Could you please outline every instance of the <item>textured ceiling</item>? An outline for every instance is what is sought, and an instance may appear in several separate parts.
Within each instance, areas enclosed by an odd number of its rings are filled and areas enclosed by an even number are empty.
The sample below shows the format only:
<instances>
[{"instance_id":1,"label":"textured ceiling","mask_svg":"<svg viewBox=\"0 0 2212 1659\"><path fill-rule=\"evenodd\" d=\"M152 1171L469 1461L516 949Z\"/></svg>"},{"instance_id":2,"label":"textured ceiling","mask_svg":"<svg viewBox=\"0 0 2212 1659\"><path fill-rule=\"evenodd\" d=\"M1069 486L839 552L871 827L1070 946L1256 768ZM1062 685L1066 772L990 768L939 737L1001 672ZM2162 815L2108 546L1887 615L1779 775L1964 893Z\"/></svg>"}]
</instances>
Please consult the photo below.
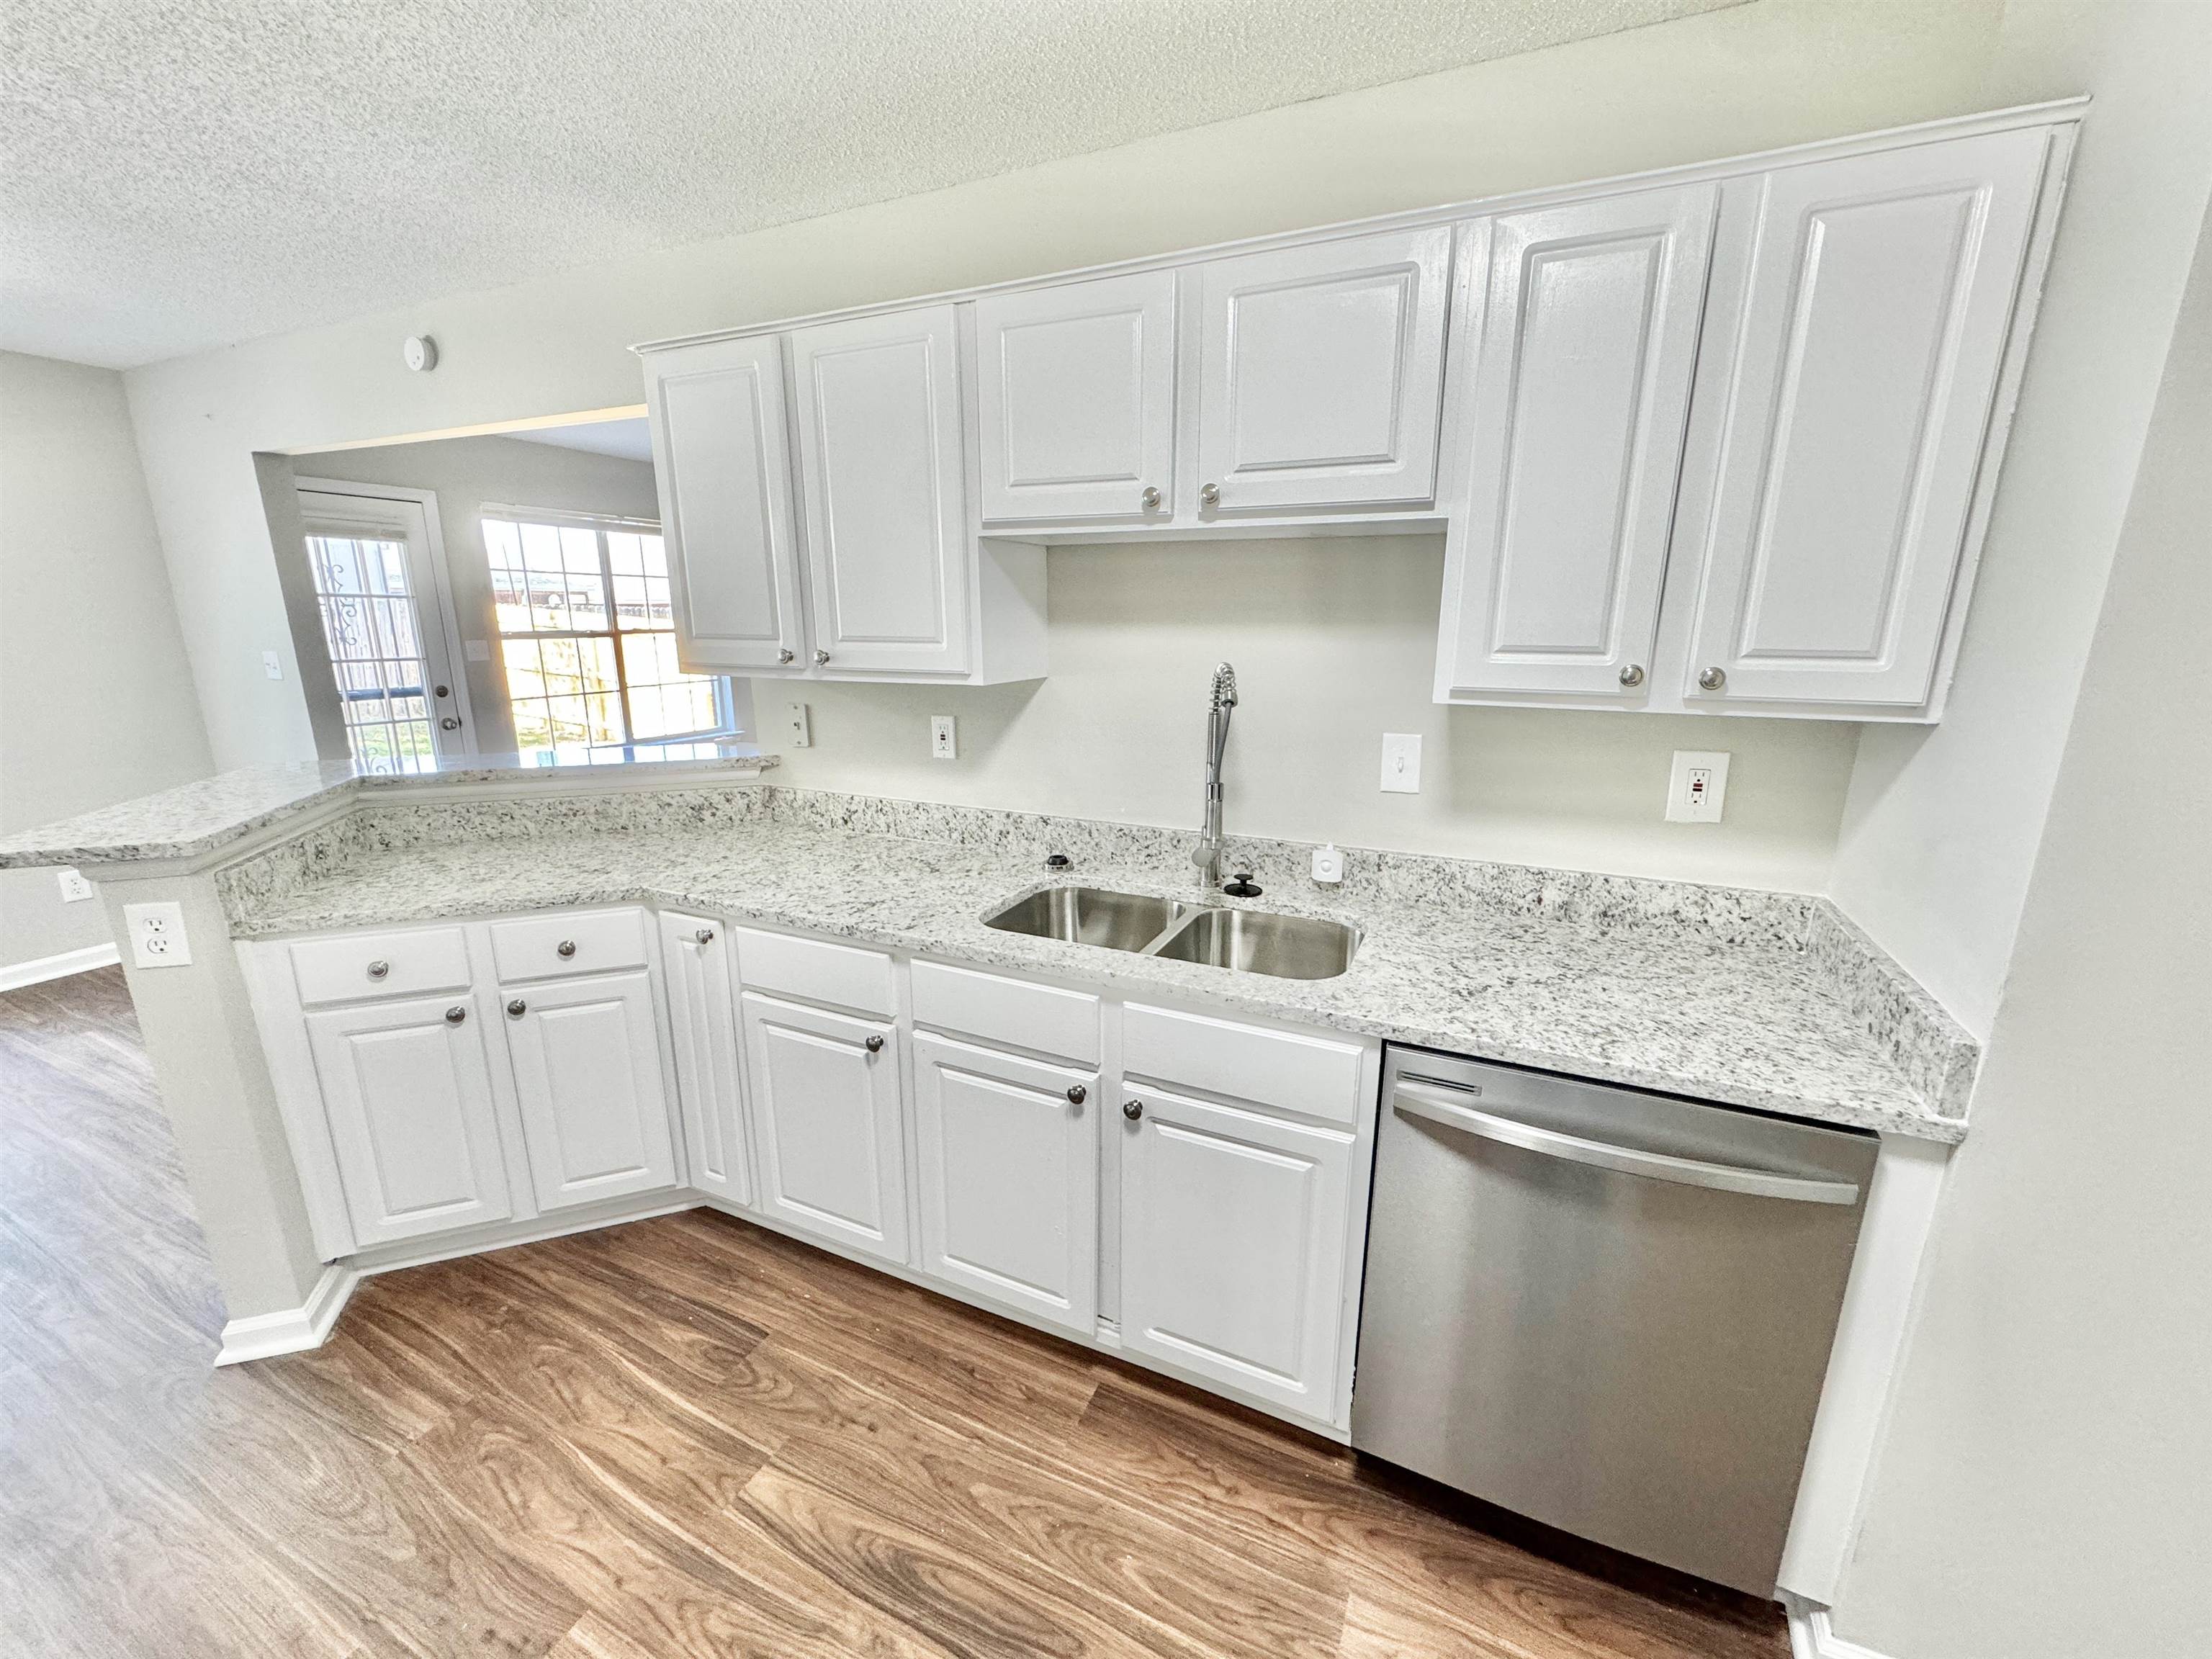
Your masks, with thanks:
<instances>
[{"instance_id":1,"label":"textured ceiling","mask_svg":"<svg viewBox=\"0 0 2212 1659\"><path fill-rule=\"evenodd\" d=\"M119 367L903 195L1297 101L1712 9L1735 0L0 0L0 345Z\"/></svg>"},{"instance_id":2,"label":"textured ceiling","mask_svg":"<svg viewBox=\"0 0 2212 1659\"><path fill-rule=\"evenodd\" d=\"M641 416L617 420L532 428L503 434L514 439L647 463L652 459L648 422Z\"/></svg>"}]
</instances>

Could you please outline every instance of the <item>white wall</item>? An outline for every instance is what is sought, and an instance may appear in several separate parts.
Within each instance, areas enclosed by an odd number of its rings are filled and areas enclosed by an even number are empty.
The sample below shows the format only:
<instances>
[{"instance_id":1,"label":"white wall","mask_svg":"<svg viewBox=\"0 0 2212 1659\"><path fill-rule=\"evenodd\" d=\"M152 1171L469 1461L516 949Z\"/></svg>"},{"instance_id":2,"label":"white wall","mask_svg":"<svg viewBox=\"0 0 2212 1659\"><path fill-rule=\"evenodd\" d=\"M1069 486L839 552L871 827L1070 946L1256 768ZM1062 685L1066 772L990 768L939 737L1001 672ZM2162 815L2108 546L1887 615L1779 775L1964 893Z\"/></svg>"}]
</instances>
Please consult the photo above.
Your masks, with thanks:
<instances>
[{"instance_id":1,"label":"white wall","mask_svg":"<svg viewBox=\"0 0 2212 1659\"><path fill-rule=\"evenodd\" d=\"M636 403L641 376L626 346L641 339L1021 276L1389 210L1717 157L1984 107L2002 13L1995 3L1896 6L1765 3L1258 115L915 198L134 371L132 404L217 756L223 764L313 752L312 726L296 687L261 678L260 652L291 647L251 465L252 451L306 448ZM1434 599L1415 599L1433 555L1397 546L1377 555L1390 586L1367 606L1367 644L1331 623L1333 583L1315 549L1276 548L1268 606L1304 606L1248 627L1228 617L1203 641L1175 618L1153 588L1198 599L1266 552L1055 554L1056 675L1021 708L1021 693L971 694L945 708L974 720L981 771L917 770L910 717L930 712L905 693L809 692L823 711L823 745L787 775L939 793L988 792L1000 803L1188 819L1196 785L1185 763L1196 699L1182 678L1224 655L1260 674L1242 736L1295 717L1318 732L1267 787L1245 775L1239 827L1365 838L1657 873L1814 887L1825 872L1854 739L1836 726L1742 723L1728 826L1685 834L1659 821L1660 779L1681 731L1660 720L1438 711L1410 692L1432 660ZM1422 730L1443 752L1439 783L1412 805L1380 801L1366 782L1382 729ZM1279 670L1297 629L1364 696L1340 709L1301 699ZM421 329L440 338L440 368L411 376L398 363L399 338ZM1106 636L1148 671L1115 677L1083 652ZM1058 679L1072 671L1103 694L1073 705ZM1083 745L1083 766L1030 764ZM771 738L779 695L763 690L759 713Z\"/></svg>"},{"instance_id":2,"label":"white wall","mask_svg":"<svg viewBox=\"0 0 2212 1659\"><path fill-rule=\"evenodd\" d=\"M1991 103L2014 103L2084 90L2097 98L2084 127L1955 682L1944 721L1936 729L1869 728L1861 743L1830 890L1839 903L1979 1036L1989 1035L2077 686L2212 176L2212 5L2047 3L2009 7L1986 85Z\"/></svg>"},{"instance_id":3,"label":"white wall","mask_svg":"<svg viewBox=\"0 0 2212 1659\"><path fill-rule=\"evenodd\" d=\"M2204 1591L2212 1562L2212 721L2203 693L2175 685L2212 638L2212 218L2197 243L2196 270L2088 661L1968 1138L1955 1157L1888 1437L1835 1614L1840 1632L1897 1659L2183 1659L2208 1650Z\"/></svg>"},{"instance_id":4,"label":"white wall","mask_svg":"<svg viewBox=\"0 0 2212 1659\"><path fill-rule=\"evenodd\" d=\"M203 776L213 769L132 434L121 376L108 371L7 352L0 355L0 830L23 829ZM95 902L63 905L52 870L0 872L0 969L102 944L111 937L102 905Z\"/></svg>"},{"instance_id":5,"label":"white wall","mask_svg":"<svg viewBox=\"0 0 2212 1659\"><path fill-rule=\"evenodd\" d=\"M291 457L295 475L428 489L435 492L459 626L465 639L496 641L497 630L481 527L482 511L486 503L658 520L659 509L653 468L648 463L507 438L478 436ZM503 675L495 661L465 664L478 753L509 753L516 747ZM315 668L327 682L329 672L319 663Z\"/></svg>"}]
</instances>

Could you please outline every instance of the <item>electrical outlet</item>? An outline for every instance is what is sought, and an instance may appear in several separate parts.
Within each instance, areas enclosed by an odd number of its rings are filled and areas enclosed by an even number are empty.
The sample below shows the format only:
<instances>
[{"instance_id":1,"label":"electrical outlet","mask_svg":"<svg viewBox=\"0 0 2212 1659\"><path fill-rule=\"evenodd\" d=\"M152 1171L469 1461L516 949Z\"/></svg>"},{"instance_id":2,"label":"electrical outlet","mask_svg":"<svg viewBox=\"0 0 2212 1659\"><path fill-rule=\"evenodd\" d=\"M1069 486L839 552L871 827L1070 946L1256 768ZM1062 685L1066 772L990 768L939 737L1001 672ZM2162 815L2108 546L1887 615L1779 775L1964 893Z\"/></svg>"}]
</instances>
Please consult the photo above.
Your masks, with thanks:
<instances>
[{"instance_id":1,"label":"electrical outlet","mask_svg":"<svg viewBox=\"0 0 2212 1659\"><path fill-rule=\"evenodd\" d=\"M1385 733L1382 741L1381 788L1385 793L1419 793L1422 740L1420 735Z\"/></svg>"},{"instance_id":2,"label":"electrical outlet","mask_svg":"<svg viewBox=\"0 0 2212 1659\"><path fill-rule=\"evenodd\" d=\"M75 868L64 868L56 872L62 902L74 902L92 899L95 894L91 883Z\"/></svg>"},{"instance_id":3,"label":"electrical outlet","mask_svg":"<svg viewBox=\"0 0 2212 1659\"><path fill-rule=\"evenodd\" d=\"M787 705L787 740L791 747L802 749L811 746L811 723L808 705L794 702Z\"/></svg>"},{"instance_id":4,"label":"electrical outlet","mask_svg":"<svg viewBox=\"0 0 2212 1659\"><path fill-rule=\"evenodd\" d=\"M1730 754L1718 751L1674 751L1665 817L1667 821L1686 823L1719 823L1723 817Z\"/></svg>"},{"instance_id":5,"label":"electrical outlet","mask_svg":"<svg viewBox=\"0 0 2212 1659\"><path fill-rule=\"evenodd\" d=\"M174 901L125 905L124 913L136 967L144 969L178 967L190 964L191 958L180 903Z\"/></svg>"},{"instance_id":6,"label":"electrical outlet","mask_svg":"<svg viewBox=\"0 0 2212 1659\"><path fill-rule=\"evenodd\" d=\"M262 658L264 672L267 678L272 681L281 681L283 677L281 659L278 652L271 650L262 652Z\"/></svg>"},{"instance_id":7,"label":"electrical outlet","mask_svg":"<svg viewBox=\"0 0 2212 1659\"><path fill-rule=\"evenodd\" d=\"M931 755L934 759L952 760L957 758L956 717L948 715L931 716Z\"/></svg>"}]
</instances>

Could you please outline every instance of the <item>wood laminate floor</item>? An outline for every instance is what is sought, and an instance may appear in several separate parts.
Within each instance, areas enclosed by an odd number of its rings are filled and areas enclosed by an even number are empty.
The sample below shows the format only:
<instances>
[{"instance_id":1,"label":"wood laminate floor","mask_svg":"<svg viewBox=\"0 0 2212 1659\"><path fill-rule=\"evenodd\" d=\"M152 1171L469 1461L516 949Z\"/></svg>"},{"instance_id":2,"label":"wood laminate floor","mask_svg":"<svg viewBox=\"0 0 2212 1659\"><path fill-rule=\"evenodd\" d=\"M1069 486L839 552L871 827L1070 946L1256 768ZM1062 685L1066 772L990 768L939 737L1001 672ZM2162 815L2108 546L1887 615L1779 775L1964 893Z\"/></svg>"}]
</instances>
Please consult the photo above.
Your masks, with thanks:
<instances>
[{"instance_id":1,"label":"wood laminate floor","mask_svg":"<svg viewBox=\"0 0 2212 1659\"><path fill-rule=\"evenodd\" d=\"M1310 1437L723 1217L700 1211L369 1279L321 1351L212 1371L222 1311L118 969L0 995L0 1626L9 1657L521 1655L563 1659L677 1659L677 1656L1247 1656L1312 1659L1446 1655L1495 1659L1778 1659L1789 1652L1778 1611L1544 1537L1531 1540L1509 1522Z\"/></svg>"}]
</instances>

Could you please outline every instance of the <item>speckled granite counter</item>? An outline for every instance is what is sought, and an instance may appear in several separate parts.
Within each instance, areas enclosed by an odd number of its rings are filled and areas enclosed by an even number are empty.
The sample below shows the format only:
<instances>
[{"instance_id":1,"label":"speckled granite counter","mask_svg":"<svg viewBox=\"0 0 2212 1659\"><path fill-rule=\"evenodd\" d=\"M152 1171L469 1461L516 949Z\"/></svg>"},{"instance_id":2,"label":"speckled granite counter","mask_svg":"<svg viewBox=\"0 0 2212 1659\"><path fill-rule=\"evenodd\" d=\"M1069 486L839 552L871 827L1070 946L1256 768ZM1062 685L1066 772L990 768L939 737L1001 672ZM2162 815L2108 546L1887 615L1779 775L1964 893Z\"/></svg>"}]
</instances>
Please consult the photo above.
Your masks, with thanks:
<instances>
[{"instance_id":1,"label":"speckled granite counter","mask_svg":"<svg viewBox=\"0 0 2212 1659\"><path fill-rule=\"evenodd\" d=\"M1341 890L1316 887L1297 844L1231 840L1224 868L1254 869L1267 889L1258 907L1346 919L1364 934L1350 971L1324 981L1278 980L997 931L981 919L1023 894L1062 879L1192 899L1186 833L763 787L404 808L371 805L252 856L217 878L237 934L250 937L625 901L665 904L975 963L1203 1000L1234 1010L1811 1118L1948 1141L1960 1139L1977 1054L1967 1034L1823 899L1352 850ZM1048 876L1042 861L1050 850L1069 854L1073 869Z\"/></svg>"}]
</instances>

